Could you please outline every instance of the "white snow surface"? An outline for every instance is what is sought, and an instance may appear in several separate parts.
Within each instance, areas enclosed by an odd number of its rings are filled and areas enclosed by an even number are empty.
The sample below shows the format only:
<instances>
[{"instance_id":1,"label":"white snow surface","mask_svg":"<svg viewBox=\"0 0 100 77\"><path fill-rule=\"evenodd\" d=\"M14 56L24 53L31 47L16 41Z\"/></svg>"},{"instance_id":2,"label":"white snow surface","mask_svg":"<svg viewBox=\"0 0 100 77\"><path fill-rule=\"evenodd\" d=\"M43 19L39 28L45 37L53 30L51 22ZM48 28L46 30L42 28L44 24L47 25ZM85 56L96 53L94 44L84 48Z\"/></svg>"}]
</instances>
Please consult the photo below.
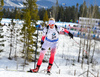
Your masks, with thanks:
<instances>
[{"instance_id":1,"label":"white snow surface","mask_svg":"<svg viewBox=\"0 0 100 77\"><path fill-rule=\"evenodd\" d=\"M23 55L19 52L22 50L22 46L23 44L19 42L17 49L17 54L18 56L16 61L13 57L13 60L8 60L9 52L10 52L9 49L10 49L8 43L9 45L9 39L3 43L6 45L3 48L4 50L5 51L0 53L0 77L78 77L79 75L88 70L87 59L84 59L83 68L81 68L81 62L82 58L80 60L79 64L77 61L78 57L79 47L78 47L79 45L74 41L75 39L78 43L80 42L80 38L78 37L74 37L74 40L72 38L71 40L69 36L62 35L59 35L59 39L56 53L54 63L51 70L52 74L51 75L47 75L46 72L45 72L41 70L46 70L48 65L48 62L43 62L38 73L31 73L16 71L19 70L23 70L23 67L21 66L24 61L21 57ZM93 73L96 77L99 71L100 74L100 42L98 41L96 41L97 45L96 43L96 48L95 53L93 59L93 64L90 63L89 68L92 73ZM7 28L8 30L9 28L8 26L4 26L2 27L4 32L1 34L6 36L4 36L5 41L6 40L7 40L7 35L9 35L9 32L7 32ZM34 62L28 62L29 65L26 65L24 69L24 71L26 71L30 69L30 68L34 68ZM50 56L49 56L46 55L48 54L50 55L50 53L48 50L44 58L48 61ZM80 76L81 77L86 77L87 72L86 74L85 72L85 74ZM91 48L91 53L90 53L92 56L93 46ZM19 26L17 23L16 28L20 28L20 24ZM89 77L95 77L91 74L89 74ZM41 37L41 33L39 33L39 40ZM94 40L92 40L92 46L94 43ZM14 56L14 52L12 52L12 56ZM22 36L17 37L20 39L21 37ZM77 74L74 76L75 72ZM82 53L81 52L81 57L82 57ZM39 51L40 53L40 49L38 49ZM8 20L6 22L6 18L5 21L6 23ZM2 40L1 37L0 40ZM84 40L83 38L82 40ZM39 57L38 55L37 57ZM18 65L18 69L17 67ZM100 75L98 76L100 77Z\"/></svg>"}]
</instances>

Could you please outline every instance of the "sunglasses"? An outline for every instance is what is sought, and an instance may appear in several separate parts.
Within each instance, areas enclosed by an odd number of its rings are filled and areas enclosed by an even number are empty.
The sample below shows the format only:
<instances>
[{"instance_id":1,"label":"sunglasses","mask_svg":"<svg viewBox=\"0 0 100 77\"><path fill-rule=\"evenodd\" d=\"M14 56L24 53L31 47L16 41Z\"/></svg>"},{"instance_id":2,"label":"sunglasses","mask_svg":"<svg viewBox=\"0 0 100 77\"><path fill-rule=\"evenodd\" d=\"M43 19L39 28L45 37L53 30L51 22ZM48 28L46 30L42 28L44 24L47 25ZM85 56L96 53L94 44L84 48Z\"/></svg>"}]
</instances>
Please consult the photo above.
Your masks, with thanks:
<instances>
[{"instance_id":1,"label":"sunglasses","mask_svg":"<svg viewBox=\"0 0 100 77\"><path fill-rule=\"evenodd\" d=\"M54 26L54 24L49 24L49 26Z\"/></svg>"}]
</instances>

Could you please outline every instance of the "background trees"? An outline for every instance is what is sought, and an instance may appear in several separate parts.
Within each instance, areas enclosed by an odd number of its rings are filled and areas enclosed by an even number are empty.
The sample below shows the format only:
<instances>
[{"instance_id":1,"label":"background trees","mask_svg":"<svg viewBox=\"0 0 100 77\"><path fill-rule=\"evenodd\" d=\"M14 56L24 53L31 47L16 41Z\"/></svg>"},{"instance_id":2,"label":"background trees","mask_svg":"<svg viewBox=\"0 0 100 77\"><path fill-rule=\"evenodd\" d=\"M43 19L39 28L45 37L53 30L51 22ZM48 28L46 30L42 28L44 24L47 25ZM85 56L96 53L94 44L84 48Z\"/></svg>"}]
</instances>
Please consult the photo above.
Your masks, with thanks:
<instances>
[{"instance_id":1,"label":"background trees","mask_svg":"<svg viewBox=\"0 0 100 77\"><path fill-rule=\"evenodd\" d=\"M39 20L37 19L43 20L44 18L44 14L46 10L49 18L52 17L54 17L56 21L62 20L60 21L70 22L71 18L73 22L76 22L77 21L79 17L84 16L82 17L86 17L87 13L88 13L88 9L91 8L92 9L93 8L93 5L89 6L90 7L87 6L85 0L84 3L79 6L78 2L76 5L77 6L63 6L65 5L59 6L58 4L58 0L56 0L56 4L57 5L53 6L52 7L47 9L43 8L38 9L36 5L37 4L33 4L37 1L33 2L31 0L27 3L30 3L30 7L29 5L30 9L29 7L31 18L32 19ZM18 13L19 15L17 16L20 16L22 20L23 16L23 11L22 11L17 8L10 10L9 8L7 9L4 8L3 11L3 15L4 13L3 17L8 18L15 18ZM96 10L94 18L100 18L100 11L99 6L96 5L95 8ZM34 9L33 9L31 5L34 5L35 6ZM24 5L26 5L25 2ZM91 12L93 11L91 9Z\"/></svg>"}]
</instances>

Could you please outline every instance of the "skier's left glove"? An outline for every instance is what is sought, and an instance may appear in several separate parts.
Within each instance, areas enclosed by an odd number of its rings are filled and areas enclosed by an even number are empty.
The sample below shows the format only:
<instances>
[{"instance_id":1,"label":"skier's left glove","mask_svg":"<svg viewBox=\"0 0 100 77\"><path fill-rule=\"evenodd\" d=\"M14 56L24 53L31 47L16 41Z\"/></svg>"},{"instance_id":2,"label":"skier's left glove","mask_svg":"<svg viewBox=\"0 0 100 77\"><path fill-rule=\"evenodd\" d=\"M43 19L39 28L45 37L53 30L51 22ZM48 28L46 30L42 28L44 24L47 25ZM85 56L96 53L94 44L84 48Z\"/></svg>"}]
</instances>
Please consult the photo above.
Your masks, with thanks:
<instances>
[{"instance_id":1,"label":"skier's left glove","mask_svg":"<svg viewBox=\"0 0 100 77\"><path fill-rule=\"evenodd\" d=\"M68 34L73 40L73 34L69 32Z\"/></svg>"},{"instance_id":2,"label":"skier's left glove","mask_svg":"<svg viewBox=\"0 0 100 77\"><path fill-rule=\"evenodd\" d=\"M41 41L41 45L43 45L44 41L42 39Z\"/></svg>"}]
</instances>

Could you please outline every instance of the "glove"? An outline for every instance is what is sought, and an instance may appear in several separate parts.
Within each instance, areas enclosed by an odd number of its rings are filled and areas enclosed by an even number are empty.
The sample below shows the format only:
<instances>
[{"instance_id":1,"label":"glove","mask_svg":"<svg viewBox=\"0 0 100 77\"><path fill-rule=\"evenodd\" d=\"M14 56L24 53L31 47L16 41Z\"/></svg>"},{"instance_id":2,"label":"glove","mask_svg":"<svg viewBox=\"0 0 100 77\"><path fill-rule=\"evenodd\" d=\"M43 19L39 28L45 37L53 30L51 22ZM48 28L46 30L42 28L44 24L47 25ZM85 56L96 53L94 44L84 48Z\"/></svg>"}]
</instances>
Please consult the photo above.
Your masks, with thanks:
<instances>
[{"instance_id":1,"label":"glove","mask_svg":"<svg viewBox=\"0 0 100 77\"><path fill-rule=\"evenodd\" d=\"M73 34L69 32L68 34L73 40Z\"/></svg>"},{"instance_id":2,"label":"glove","mask_svg":"<svg viewBox=\"0 0 100 77\"><path fill-rule=\"evenodd\" d=\"M41 41L41 45L43 45L44 41L42 39Z\"/></svg>"}]
</instances>

